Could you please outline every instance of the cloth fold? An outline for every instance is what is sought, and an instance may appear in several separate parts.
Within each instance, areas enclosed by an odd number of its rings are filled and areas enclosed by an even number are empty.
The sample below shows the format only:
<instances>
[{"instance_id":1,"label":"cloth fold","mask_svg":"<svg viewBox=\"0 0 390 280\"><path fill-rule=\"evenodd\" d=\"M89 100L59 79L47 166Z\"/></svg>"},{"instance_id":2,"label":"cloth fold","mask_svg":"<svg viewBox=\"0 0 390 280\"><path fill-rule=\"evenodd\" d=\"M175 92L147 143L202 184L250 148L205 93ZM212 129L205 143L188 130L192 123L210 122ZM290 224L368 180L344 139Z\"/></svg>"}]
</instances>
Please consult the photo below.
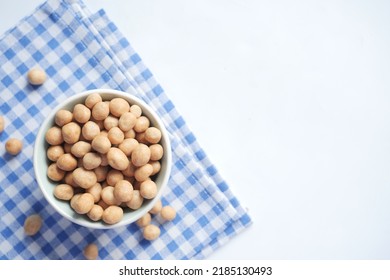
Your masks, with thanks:
<instances>
[{"instance_id":1,"label":"cloth fold","mask_svg":"<svg viewBox=\"0 0 390 280\"><path fill-rule=\"evenodd\" d=\"M0 136L2 144L10 137L23 138L24 146L22 153L15 157L4 154L0 157L0 216L0 259L83 259L82 250L90 242L98 243L100 259L202 259L251 224L250 218L199 144L170 99L123 35L102 9L92 15L82 2L77 0L48 0L1 37L0 42L0 111L6 122L6 128ZM61 217L45 200L35 181L32 160L34 139L41 122L54 106L73 94L93 88L110 88L125 91L142 99L158 113L167 127L172 144L173 166L168 186L162 198L163 204L171 204L177 211L177 217L174 221L161 225L161 238L151 242L142 239L142 232L135 224L110 230L96 230L78 226ZM26 217L37 212L43 219L43 225L37 236L29 237L24 235L23 224ZM44 68L49 78L41 87L33 87L26 82L26 71L37 66Z\"/></svg>"}]
</instances>

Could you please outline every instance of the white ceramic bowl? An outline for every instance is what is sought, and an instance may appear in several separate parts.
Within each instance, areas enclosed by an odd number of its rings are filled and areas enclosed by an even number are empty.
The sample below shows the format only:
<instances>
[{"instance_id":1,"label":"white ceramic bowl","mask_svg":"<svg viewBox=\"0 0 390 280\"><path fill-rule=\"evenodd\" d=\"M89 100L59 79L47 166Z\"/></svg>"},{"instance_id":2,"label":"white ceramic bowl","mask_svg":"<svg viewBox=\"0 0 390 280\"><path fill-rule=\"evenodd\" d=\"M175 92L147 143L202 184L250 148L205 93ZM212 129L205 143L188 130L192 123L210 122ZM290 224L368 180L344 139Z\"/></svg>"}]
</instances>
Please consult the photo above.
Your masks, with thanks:
<instances>
[{"instance_id":1,"label":"white ceramic bowl","mask_svg":"<svg viewBox=\"0 0 390 280\"><path fill-rule=\"evenodd\" d=\"M128 93L115 90L105 89L96 89L77 94L67 99L57 106L43 122L37 135L34 148L34 170L38 184L47 200L55 209L59 213L64 217L73 222L80 225L91 228L106 229L127 225L134 222L147 213L160 198L163 191L167 184L170 175L171 167L171 148L168 134L161 120L151 107L138 98ZM45 139L45 134L49 128L55 125L54 118L57 111L61 109L73 110L74 104L83 103L88 95L94 93L99 93L102 97L104 101L112 99L116 97L120 97L128 101L131 105L135 104L141 107L144 115L150 119L151 125L160 129L162 133L162 138L160 142L164 149L164 154L161 160L161 169L155 180L158 188L158 193L156 197L150 200L144 200L142 207L136 210L125 209L123 219L118 223L113 225L109 225L101 221L95 222L91 220L85 215L79 215L71 208L68 201L61 201L54 197L53 192L54 188L58 183L51 181L47 176L47 169L50 162L46 155L46 151L49 146Z\"/></svg>"}]
</instances>

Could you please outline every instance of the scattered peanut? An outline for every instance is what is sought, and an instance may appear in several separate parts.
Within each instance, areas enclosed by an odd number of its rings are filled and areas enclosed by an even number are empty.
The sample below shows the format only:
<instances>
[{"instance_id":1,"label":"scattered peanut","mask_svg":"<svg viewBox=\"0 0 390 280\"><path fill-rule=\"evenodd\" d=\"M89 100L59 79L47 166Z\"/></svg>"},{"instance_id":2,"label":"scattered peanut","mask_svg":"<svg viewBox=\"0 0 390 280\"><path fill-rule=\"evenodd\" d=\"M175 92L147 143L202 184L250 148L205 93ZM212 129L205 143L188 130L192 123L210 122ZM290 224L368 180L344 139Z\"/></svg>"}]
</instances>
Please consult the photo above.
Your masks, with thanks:
<instances>
[{"instance_id":1,"label":"scattered peanut","mask_svg":"<svg viewBox=\"0 0 390 280\"><path fill-rule=\"evenodd\" d=\"M151 220L151 215L148 213L146 213L146 214L136 221L136 224L140 227L145 227L150 224Z\"/></svg>"},{"instance_id":2,"label":"scattered peanut","mask_svg":"<svg viewBox=\"0 0 390 280\"><path fill-rule=\"evenodd\" d=\"M46 78L46 74L42 69L38 68L33 68L35 69L31 69L27 74L27 76L28 82L32 85L41 85L45 82Z\"/></svg>"},{"instance_id":3,"label":"scattered peanut","mask_svg":"<svg viewBox=\"0 0 390 280\"><path fill-rule=\"evenodd\" d=\"M86 259L91 260L96 260L98 257L98 247L94 244L88 244L84 249L83 253Z\"/></svg>"},{"instance_id":4,"label":"scattered peanut","mask_svg":"<svg viewBox=\"0 0 390 280\"><path fill-rule=\"evenodd\" d=\"M162 208L160 214L163 219L168 221L172 221L176 216L176 211L170 206L165 206L163 207Z\"/></svg>"},{"instance_id":5,"label":"scattered peanut","mask_svg":"<svg viewBox=\"0 0 390 280\"><path fill-rule=\"evenodd\" d=\"M162 208L162 204L161 200L158 200L149 212L149 213L153 214L157 214L160 213L160 212Z\"/></svg>"},{"instance_id":6,"label":"scattered peanut","mask_svg":"<svg viewBox=\"0 0 390 280\"><path fill-rule=\"evenodd\" d=\"M143 237L147 240L151 241L154 240L159 237L161 231L160 230L156 225L150 224L144 228L143 235Z\"/></svg>"},{"instance_id":7,"label":"scattered peanut","mask_svg":"<svg viewBox=\"0 0 390 280\"><path fill-rule=\"evenodd\" d=\"M24 223L24 230L26 235L31 236L35 235L40 229L42 225L42 220L40 216L36 214L27 217Z\"/></svg>"},{"instance_id":8,"label":"scattered peanut","mask_svg":"<svg viewBox=\"0 0 390 280\"><path fill-rule=\"evenodd\" d=\"M22 149L23 145L23 142L18 139L12 138L10 138L6 143L5 147L7 152L12 155L16 155L19 154Z\"/></svg>"}]
</instances>

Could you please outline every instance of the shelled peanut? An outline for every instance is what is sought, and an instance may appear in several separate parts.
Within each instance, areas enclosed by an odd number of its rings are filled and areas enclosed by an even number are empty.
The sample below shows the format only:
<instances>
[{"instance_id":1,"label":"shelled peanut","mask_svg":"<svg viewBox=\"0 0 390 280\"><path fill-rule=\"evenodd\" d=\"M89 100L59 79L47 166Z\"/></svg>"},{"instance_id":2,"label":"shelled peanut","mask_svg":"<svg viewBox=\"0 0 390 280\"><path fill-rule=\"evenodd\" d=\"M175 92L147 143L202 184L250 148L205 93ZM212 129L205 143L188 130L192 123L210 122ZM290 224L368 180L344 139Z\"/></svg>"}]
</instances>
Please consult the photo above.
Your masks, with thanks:
<instances>
[{"instance_id":1,"label":"shelled peanut","mask_svg":"<svg viewBox=\"0 0 390 280\"><path fill-rule=\"evenodd\" d=\"M151 241L158 238L161 232L159 227L155 224L151 224L152 220L152 215L159 215L163 222L170 221L174 220L176 216L176 212L173 207L169 205L163 206L161 200L158 200L149 211L149 212L137 220L136 223L139 227L143 229L143 237L147 240Z\"/></svg>"},{"instance_id":2,"label":"shelled peanut","mask_svg":"<svg viewBox=\"0 0 390 280\"><path fill-rule=\"evenodd\" d=\"M55 125L48 130L45 136L48 144L47 157L51 162L48 166L47 176L58 184L53 191L53 195L58 199L68 201L72 209L79 214L88 216L92 221L102 220L107 224L115 224L121 221L125 211L133 211L139 209L143 203L154 198L157 194L157 186L154 181L161 169L161 160L164 153L163 147L160 143L162 135L160 130L152 125L149 119L143 115L140 107L121 98L114 98L110 100L103 100L99 94L94 93L88 96L83 104L76 104L72 110L60 109L55 116Z\"/></svg>"},{"instance_id":3,"label":"shelled peanut","mask_svg":"<svg viewBox=\"0 0 390 280\"><path fill-rule=\"evenodd\" d=\"M99 254L97 245L92 243L93 244L89 244L84 248L83 253L86 259L91 260L95 260L97 259Z\"/></svg>"}]
</instances>

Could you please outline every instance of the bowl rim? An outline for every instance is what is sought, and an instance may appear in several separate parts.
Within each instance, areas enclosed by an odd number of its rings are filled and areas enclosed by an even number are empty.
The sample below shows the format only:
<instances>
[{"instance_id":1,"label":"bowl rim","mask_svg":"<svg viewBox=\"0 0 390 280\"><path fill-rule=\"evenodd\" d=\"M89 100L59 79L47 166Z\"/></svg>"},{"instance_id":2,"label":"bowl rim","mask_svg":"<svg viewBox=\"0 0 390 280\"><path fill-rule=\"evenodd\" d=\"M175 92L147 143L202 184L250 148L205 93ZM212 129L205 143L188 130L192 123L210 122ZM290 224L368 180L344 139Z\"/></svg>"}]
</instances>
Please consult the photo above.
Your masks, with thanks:
<instances>
[{"instance_id":1,"label":"bowl rim","mask_svg":"<svg viewBox=\"0 0 390 280\"><path fill-rule=\"evenodd\" d=\"M43 187L44 181L43 183L38 170L39 160L40 158L37 152L39 144L42 144L41 141L45 141L46 128L50 122L54 123L54 119L56 112L68 104L73 102L80 98L84 98L93 93L106 94L104 93L116 95L125 99L130 103L130 101L140 104L141 108L146 110L148 114L152 115L158 124L165 140L164 156L166 157L166 173L165 173L159 190L156 197L151 200L156 202L160 199L163 192L167 185L171 173L172 163L172 156L171 145L168 132L162 120L152 108L145 102L131 93L112 89L99 88L97 89L87 90L76 94L69 97L59 103L42 122L36 137L33 150L33 158L34 174L38 185L46 200L61 216L74 223L88 228L97 229L110 229L128 225L133 223L147 213L154 205L154 203L150 203L139 211L134 215L132 219L124 220L112 225L96 222L77 219L68 215L55 201L53 194L49 194Z\"/></svg>"}]
</instances>

